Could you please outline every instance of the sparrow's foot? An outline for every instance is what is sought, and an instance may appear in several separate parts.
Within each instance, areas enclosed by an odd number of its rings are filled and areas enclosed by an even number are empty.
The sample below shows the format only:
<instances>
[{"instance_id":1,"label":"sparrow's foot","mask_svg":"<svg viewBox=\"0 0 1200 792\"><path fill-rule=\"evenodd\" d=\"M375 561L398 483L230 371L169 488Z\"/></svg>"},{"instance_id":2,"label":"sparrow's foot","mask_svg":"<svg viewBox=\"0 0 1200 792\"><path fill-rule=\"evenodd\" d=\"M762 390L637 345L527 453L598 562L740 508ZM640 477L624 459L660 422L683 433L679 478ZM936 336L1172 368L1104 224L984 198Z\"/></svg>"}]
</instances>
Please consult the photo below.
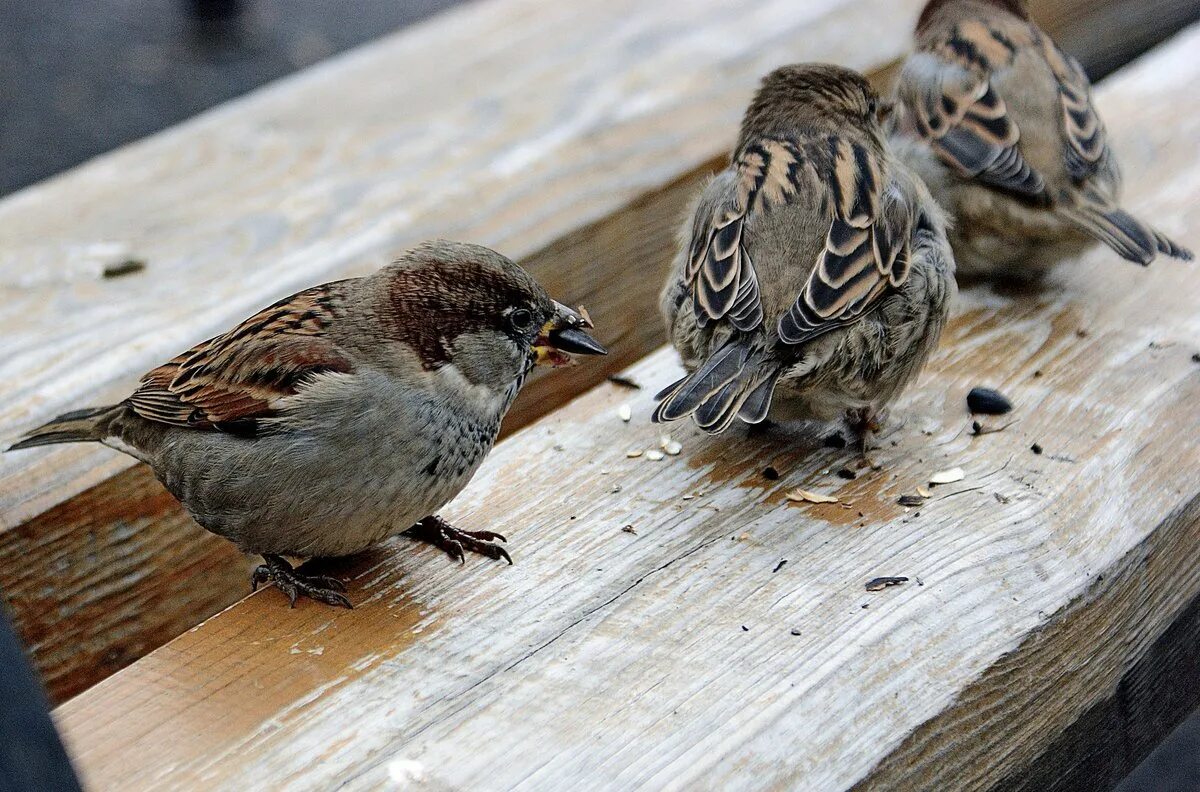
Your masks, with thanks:
<instances>
[{"instance_id":1,"label":"sparrow's foot","mask_svg":"<svg viewBox=\"0 0 1200 792\"><path fill-rule=\"evenodd\" d=\"M506 542L505 537L495 532L485 531L470 532L457 529L440 517L433 515L423 519L406 531L404 535L433 544L443 550L454 560L465 563L465 551L475 552L496 560L503 558L511 565L513 560L504 548L494 543L495 541Z\"/></svg>"},{"instance_id":2,"label":"sparrow's foot","mask_svg":"<svg viewBox=\"0 0 1200 792\"><path fill-rule=\"evenodd\" d=\"M257 567L251 577L252 590L256 590L259 585L266 582L271 582L289 598L290 604L294 609L298 597L303 596L330 605L350 609L354 607L344 594L346 587L342 581L329 576L304 574L294 569L288 561L277 555L264 555L264 564Z\"/></svg>"},{"instance_id":3,"label":"sparrow's foot","mask_svg":"<svg viewBox=\"0 0 1200 792\"><path fill-rule=\"evenodd\" d=\"M870 443L872 436L880 431L883 425L879 414L870 407L847 410L847 421L852 432L856 434L860 442L861 454L866 457L871 449Z\"/></svg>"}]
</instances>

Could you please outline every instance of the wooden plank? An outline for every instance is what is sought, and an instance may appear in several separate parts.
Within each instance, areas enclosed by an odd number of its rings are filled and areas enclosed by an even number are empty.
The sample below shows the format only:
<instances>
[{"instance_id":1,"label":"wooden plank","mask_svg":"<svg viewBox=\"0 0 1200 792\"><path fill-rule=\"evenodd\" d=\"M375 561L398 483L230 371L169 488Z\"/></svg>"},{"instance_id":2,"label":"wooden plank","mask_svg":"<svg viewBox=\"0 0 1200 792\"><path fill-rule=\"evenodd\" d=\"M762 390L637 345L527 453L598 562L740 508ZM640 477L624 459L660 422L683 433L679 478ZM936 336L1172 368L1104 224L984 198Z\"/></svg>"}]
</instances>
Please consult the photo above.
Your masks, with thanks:
<instances>
[{"instance_id":1,"label":"wooden plank","mask_svg":"<svg viewBox=\"0 0 1200 792\"><path fill-rule=\"evenodd\" d=\"M609 370L631 362L660 341L659 321L644 321L659 284L636 270L666 255L686 189L663 187L708 164L732 139L738 113L760 72L800 51L869 68L898 55L919 0L819 0L800 9L785 0L761 3L749 15L724 2L607 3L500 0L471 5L275 85L0 203L0 296L5 307L0 375L0 437L9 437L74 404L102 403L127 393L140 372L283 294L313 282L369 271L417 239L444 236L482 241L523 259L560 300L585 303L604 317ZM130 472L131 459L100 448L80 446L0 457L0 557L25 559L18 569L0 567L0 586L56 700L83 689L113 668L76 649L80 642L119 662L177 635L187 613L198 621L245 594L241 564L215 577L205 574L231 558L221 542L202 535L178 510L138 501L159 495L147 471ZM531 383L507 423L518 426L596 382L604 366ZM107 282L97 277L102 261L129 256L147 261L146 272ZM892 22L873 50L856 47L845 32L873 17ZM205 558L174 568L143 563L148 556L166 547L186 547ZM90 514L95 503L113 519L81 530L56 530L63 514ZM664 201L648 206L639 196L656 188ZM52 628L63 620L79 626L70 631ZM47 529L62 541L42 542ZM624 208L624 221L606 219ZM36 572L56 568L54 580Z\"/></svg>"},{"instance_id":2,"label":"wooden plank","mask_svg":"<svg viewBox=\"0 0 1200 792\"><path fill-rule=\"evenodd\" d=\"M355 612L305 605L289 612L273 590L248 598L61 707L57 717L86 779L96 788L204 787L379 788L391 777L421 776L430 788L563 788L581 780L608 788L978 789L994 786L1031 767L1096 704L1110 697L1200 593L1200 442L1193 409L1200 395L1196 270L1184 265L1134 268L1099 249L1055 272L1045 293L968 289L931 369L899 405L875 455L882 466L847 482L835 473L857 455L823 447L820 430L802 428L713 439L679 426L684 455L656 462L624 452L656 445L659 429L646 423L652 391L679 374L674 353L663 350L631 369L641 392L604 385L503 442L446 516L462 525L508 532L517 565L450 565L437 553L396 541L350 566ZM1200 132L1200 97L1181 89L1200 77L1200 28L1194 29L1100 90L1099 103L1132 179L1127 204L1182 238L1200 223L1200 162L1191 143ZM1015 400L1019 422L998 433L972 438L963 395L974 384L999 386ZM957 466L967 475L914 510L896 503L938 470ZM797 506L783 496L793 486L837 494L842 504ZM864 584L878 575L907 575L905 585L871 594ZM627 401L637 418L624 425L616 410ZM768 463L784 474L777 482L761 475Z\"/></svg>"},{"instance_id":3,"label":"wooden plank","mask_svg":"<svg viewBox=\"0 0 1200 792\"><path fill-rule=\"evenodd\" d=\"M670 256L676 221L695 183L706 176L731 140L738 113L758 75L777 62L803 57L837 60L883 75L879 66L900 53L919 2L867 0L759 3L750 15L734 3L558 3L552 10L524 0L499 0L472 6L306 73L0 203L0 293L8 308L0 367L0 437L8 437L69 406L120 397L139 372L285 292L316 281L367 271L415 239L443 235L477 239L520 257L558 296L590 305L614 354L572 376L536 380L518 402L507 426L519 427L661 343L661 325L652 319L660 264ZM178 509L139 499L159 495L148 472L105 450L80 447L0 457L0 557L25 559L19 574L0 567L0 584L55 699L61 700L242 595L241 574L223 543L201 534ZM1065 31L1122 1L1055 0L1039 6L1039 17L1052 31ZM147 272L111 282L96 279L102 261L125 256L146 259ZM189 548L187 565L146 565L142 560L167 547ZM61 517L98 511L112 518L59 531ZM845 31L879 27L868 48ZM96 665L84 644L113 661ZM1171 15L1147 18L1147 31ZM77 622L79 633L50 626ZM1187 0L1157 0L1184 9ZM54 568L53 582L37 573Z\"/></svg>"}]
</instances>

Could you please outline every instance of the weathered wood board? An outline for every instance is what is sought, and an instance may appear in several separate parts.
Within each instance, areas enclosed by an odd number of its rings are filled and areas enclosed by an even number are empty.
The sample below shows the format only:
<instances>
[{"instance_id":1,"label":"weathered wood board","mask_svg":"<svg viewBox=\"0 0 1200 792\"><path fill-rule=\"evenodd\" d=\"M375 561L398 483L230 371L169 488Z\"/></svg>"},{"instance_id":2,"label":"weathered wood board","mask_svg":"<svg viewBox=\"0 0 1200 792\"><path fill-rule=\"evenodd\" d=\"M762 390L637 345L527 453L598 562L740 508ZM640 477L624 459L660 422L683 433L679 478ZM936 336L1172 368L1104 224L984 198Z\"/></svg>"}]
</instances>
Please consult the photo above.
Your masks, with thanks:
<instances>
[{"instance_id":1,"label":"weathered wood board","mask_svg":"<svg viewBox=\"0 0 1200 792\"><path fill-rule=\"evenodd\" d=\"M60 707L57 716L86 780L96 788L381 788L391 779L418 781L415 788L633 788L978 789L1013 783L1045 764L1088 753L1063 743L1083 717L1121 690L1136 699L1156 686L1138 663L1159 655L1172 626L1200 597L1200 434L1197 427L1200 271L1166 260L1145 271L1099 248L1054 272L1044 293L966 289L942 348L916 388L904 397L871 455L881 467L862 467L856 451L826 448L820 427L776 429L765 435L707 438L686 425L673 429L684 453L658 461L625 453L659 446L659 428L647 424L651 392L679 374L674 354L664 349L631 369L641 391L603 385L504 441L446 516L462 526L508 533L515 567L473 559L460 568L435 551L398 540L352 565L352 613L306 604L288 611L279 592L264 589ZM1194 28L1101 88L1097 99L1131 179L1127 205L1190 245L1200 224L1200 97L1185 88L1200 78L1200 28ZM1003 431L973 437L963 396L979 383L1002 388L1018 406L1012 417L982 421ZM896 502L953 466L966 474L914 509ZM836 495L836 504L790 504L784 494L795 487ZM905 575L905 584L870 593L868 580ZM629 425L617 416L622 403L634 406Z\"/></svg>"},{"instance_id":2,"label":"weathered wood board","mask_svg":"<svg viewBox=\"0 0 1200 792\"><path fill-rule=\"evenodd\" d=\"M366 272L415 240L440 235L484 241L522 259L558 297L590 305L614 354L569 375L536 380L518 402L507 425L519 427L662 343L652 307L685 200L731 144L738 115L758 75L780 62L804 58L834 60L882 75L881 66L901 53L919 0L824 0L802 3L671 2L539 3L532 0L492 0L470 6L312 70L0 203L0 375L0 440L68 407L118 398L130 389L139 373L286 292L328 278ZM22 558L22 564L0 563L0 585L55 699L64 699L239 597L245 569L222 541L201 533L161 493L147 469L104 449L78 447L0 457L0 560ZM1142 3L1133 0L1048 0L1035 9L1039 19L1087 62L1100 44L1071 35L1095 16ZM1124 30L1153 38L1195 10L1189 0L1156 0L1155 13ZM145 260L147 270L112 282L97 277L104 264L126 257Z\"/></svg>"}]
</instances>

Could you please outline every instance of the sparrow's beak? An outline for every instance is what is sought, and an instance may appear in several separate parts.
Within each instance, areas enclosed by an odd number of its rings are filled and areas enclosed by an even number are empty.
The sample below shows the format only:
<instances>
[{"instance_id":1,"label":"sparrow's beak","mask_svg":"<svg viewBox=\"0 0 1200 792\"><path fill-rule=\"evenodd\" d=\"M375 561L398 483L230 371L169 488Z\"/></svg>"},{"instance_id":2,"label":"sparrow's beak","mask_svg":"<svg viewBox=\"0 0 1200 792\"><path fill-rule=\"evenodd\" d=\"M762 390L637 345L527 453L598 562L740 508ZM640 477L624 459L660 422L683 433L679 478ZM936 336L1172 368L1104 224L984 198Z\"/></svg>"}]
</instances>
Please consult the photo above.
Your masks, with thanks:
<instances>
[{"instance_id":1,"label":"sparrow's beak","mask_svg":"<svg viewBox=\"0 0 1200 792\"><path fill-rule=\"evenodd\" d=\"M533 348L536 364L556 367L570 365L573 361L571 355L605 355L608 351L585 331L594 326L587 316L555 301L555 313L543 327L535 340Z\"/></svg>"}]
</instances>

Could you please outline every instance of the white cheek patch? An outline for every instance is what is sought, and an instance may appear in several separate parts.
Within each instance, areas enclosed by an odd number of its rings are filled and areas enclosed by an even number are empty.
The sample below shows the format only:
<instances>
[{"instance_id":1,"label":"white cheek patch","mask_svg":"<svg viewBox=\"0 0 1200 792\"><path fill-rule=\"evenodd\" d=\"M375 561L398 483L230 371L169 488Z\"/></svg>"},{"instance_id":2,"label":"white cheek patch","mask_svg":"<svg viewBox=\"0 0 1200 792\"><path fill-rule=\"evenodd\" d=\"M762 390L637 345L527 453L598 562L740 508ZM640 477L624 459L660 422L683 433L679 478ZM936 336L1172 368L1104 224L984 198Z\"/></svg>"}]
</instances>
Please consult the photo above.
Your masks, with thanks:
<instances>
[{"instance_id":1,"label":"white cheek patch","mask_svg":"<svg viewBox=\"0 0 1200 792\"><path fill-rule=\"evenodd\" d=\"M453 398L462 399L471 407L485 414L492 414L503 409L508 401L506 392L497 392L485 385L472 383L454 363L448 363L434 370L435 387L440 393L453 394Z\"/></svg>"},{"instance_id":2,"label":"white cheek patch","mask_svg":"<svg viewBox=\"0 0 1200 792\"><path fill-rule=\"evenodd\" d=\"M105 438L101 441L103 445L126 454L143 462L147 461L145 456L141 452L119 438L114 436L110 436Z\"/></svg>"}]
</instances>

